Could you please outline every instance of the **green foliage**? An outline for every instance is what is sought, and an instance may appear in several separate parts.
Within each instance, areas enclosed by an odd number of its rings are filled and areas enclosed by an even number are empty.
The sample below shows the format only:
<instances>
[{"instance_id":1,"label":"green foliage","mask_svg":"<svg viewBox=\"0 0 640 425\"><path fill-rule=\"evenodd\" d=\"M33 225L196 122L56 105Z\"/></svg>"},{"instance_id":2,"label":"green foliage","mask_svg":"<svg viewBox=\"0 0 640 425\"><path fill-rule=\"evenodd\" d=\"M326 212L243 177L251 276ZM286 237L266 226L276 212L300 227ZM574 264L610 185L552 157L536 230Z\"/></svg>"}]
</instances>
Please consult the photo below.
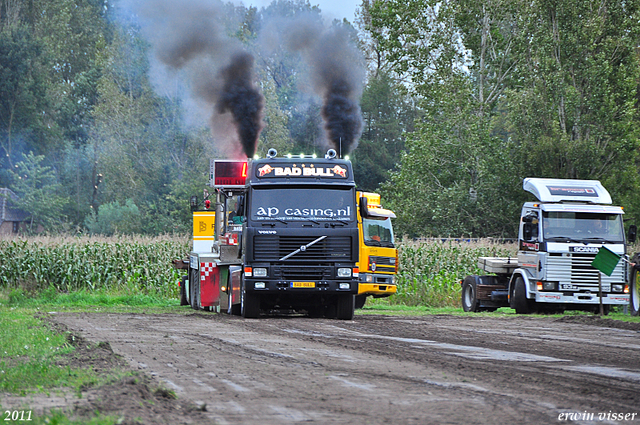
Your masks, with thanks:
<instances>
[{"instance_id":1,"label":"green foliage","mask_svg":"<svg viewBox=\"0 0 640 425\"><path fill-rule=\"evenodd\" d=\"M639 183L637 165L640 130L637 102L637 90L640 72L637 42L640 32L640 7L637 2L615 1L576 1L558 3L543 1L533 2L527 13L521 15L522 40L513 54L518 63L515 71L520 84L509 89L506 107L514 141L519 145L519 160L532 176L602 180L617 202L623 201L637 221L639 217L637 189Z\"/></svg>"},{"instance_id":2,"label":"green foliage","mask_svg":"<svg viewBox=\"0 0 640 425\"><path fill-rule=\"evenodd\" d=\"M614 199L629 202L634 212L640 205L636 195L639 182L636 161L639 139L636 93L640 63L635 47L640 27L637 4L620 1L521 2L513 0L445 1L414 0L406 2L392 0L372 3L367 9L370 16L366 28L377 43L394 74L411 82L407 85L420 99L425 115L413 134L407 137L407 153L402 156L399 169L383 187L384 195L399 215L397 226L401 233L425 236L515 236L519 204L524 197L520 184L524 177L542 177L600 179L613 193Z\"/></svg>"},{"instance_id":3,"label":"green foliage","mask_svg":"<svg viewBox=\"0 0 640 425\"><path fill-rule=\"evenodd\" d=\"M123 206L116 202L104 204L99 207L97 214L93 213L86 217L85 224L90 234L99 234L109 236L116 234L132 234L139 233L141 229L141 212L131 199L128 199Z\"/></svg>"},{"instance_id":4,"label":"green foliage","mask_svg":"<svg viewBox=\"0 0 640 425\"><path fill-rule=\"evenodd\" d=\"M441 242L436 240L431 242L404 243L400 245L399 253L398 293L390 298L389 304L401 304L410 306L445 307L460 307L460 282L466 275L485 274L482 270L477 267L477 258L483 256L514 256L517 247L510 245L496 244L489 241L479 243L468 241L451 241Z\"/></svg>"},{"instance_id":5,"label":"green foliage","mask_svg":"<svg viewBox=\"0 0 640 425\"><path fill-rule=\"evenodd\" d=\"M45 56L42 42L35 37L27 26L15 21L7 22L3 25L0 19L0 69L0 147L2 147L1 164L6 167L13 166L12 162L24 146L34 149L39 142L46 143L45 134L49 133L42 111L47 110L48 102L46 94L46 80L42 69Z\"/></svg>"},{"instance_id":6,"label":"green foliage","mask_svg":"<svg viewBox=\"0 0 640 425\"><path fill-rule=\"evenodd\" d=\"M351 155L359 189L383 189L384 196L398 214L398 233L416 236L514 236L524 177L599 178L633 221L640 221L638 153L640 130L637 101L640 66L636 47L640 29L638 3L620 0L588 1L450 0L362 1L356 33L347 21L334 23L348 28L366 56L369 73L361 99L364 127L359 146ZM137 22L116 16L116 3L91 0L2 1L0 21L0 187L9 187L25 152L42 155L55 178L44 184L56 189L24 203L46 230L82 228L85 221L97 226L93 212L132 202L138 207L140 224L134 230L151 234L190 229L188 196L200 193L207 181L208 159L226 155L215 147L209 129L195 115L209 115L186 103L180 74L160 85L157 72L151 72L151 50ZM324 154L322 120L319 104L306 90L310 73L298 56L276 42L259 37L261 30L273 29L271 18L305 16L319 24L323 19L320 9L304 0L284 0L260 9L224 3L222 21L226 33L255 55L257 81L265 96L264 127L258 147L260 156L273 146L283 153Z\"/></svg>"},{"instance_id":7,"label":"green foliage","mask_svg":"<svg viewBox=\"0 0 640 425\"><path fill-rule=\"evenodd\" d=\"M43 155L35 155L31 152L23 156L23 160L17 163L14 168L8 171L13 180L12 188L19 199L10 201L14 206L30 214L30 223L29 230L34 231L38 230L38 225L42 225L45 229L53 227L62 221L62 210L68 200L59 194L60 186L51 167L40 164L46 159Z\"/></svg>"},{"instance_id":8,"label":"green foliage","mask_svg":"<svg viewBox=\"0 0 640 425\"><path fill-rule=\"evenodd\" d=\"M53 288L58 292L63 292L107 290L128 295L148 295L157 297L172 298L177 297L177 282L180 276L172 266L172 260L185 257L190 249L185 241L174 240L134 240L118 238L110 242L102 242L85 238L69 241L52 239L46 242L30 241L0 241L0 287L21 288L27 291L37 291ZM12 302L20 302L20 291Z\"/></svg>"},{"instance_id":9,"label":"green foliage","mask_svg":"<svg viewBox=\"0 0 640 425\"><path fill-rule=\"evenodd\" d=\"M364 124L363 134L356 150L351 154L354 170L354 176L360 190L375 191L381 183L388 179L388 172L396 166L404 149L405 134L412 131L417 113L405 89L384 72L380 72L376 75L372 75L364 90L361 102Z\"/></svg>"}]
</instances>

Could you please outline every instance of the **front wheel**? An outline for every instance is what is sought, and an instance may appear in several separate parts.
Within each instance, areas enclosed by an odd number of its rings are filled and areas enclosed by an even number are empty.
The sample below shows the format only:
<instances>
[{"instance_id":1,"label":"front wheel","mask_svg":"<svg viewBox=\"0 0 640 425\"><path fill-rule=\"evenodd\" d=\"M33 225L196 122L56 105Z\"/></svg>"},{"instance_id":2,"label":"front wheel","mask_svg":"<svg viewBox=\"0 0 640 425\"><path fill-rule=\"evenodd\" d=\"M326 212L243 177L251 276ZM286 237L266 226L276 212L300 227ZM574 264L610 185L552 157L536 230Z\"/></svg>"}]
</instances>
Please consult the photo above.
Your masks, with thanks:
<instances>
[{"instance_id":1,"label":"front wheel","mask_svg":"<svg viewBox=\"0 0 640 425\"><path fill-rule=\"evenodd\" d=\"M337 302L337 318L341 320L352 320L354 316L355 304L355 296L350 294L348 295L339 295Z\"/></svg>"},{"instance_id":2,"label":"front wheel","mask_svg":"<svg viewBox=\"0 0 640 425\"><path fill-rule=\"evenodd\" d=\"M475 276L467 276L463 282L461 297L462 307L465 312L478 312L479 310L478 302L477 297L477 292L476 281Z\"/></svg>"},{"instance_id":3,"label":"front wheel","mask_svg":"<svg viewBox=\"0 0 640 425\"><path fill-rule=\"evenodd\" d=\"M257 318L259 314L260 301L258 295L247 292L244 279L243 277L241 287L241 313L242 317L247 318Z\"/></svg>"},{"instance_id":4,"label":"front wheel","mask_svg":"<svg viewBox=\"0 0 640 425\"><path fill-rule=\"evenodd\" d=\"M514 308L517 314L529 314L535 312L535 301L526 298L526 290L525 283L522 277L518 276L516 279L512 296L512 308Z\"/></svg>"},{"instance_id":5,"label":"front wheel","mask_svg":"<svg viewBox=\"0 0 640 425\"><path fill-rule=\"evenodd\" d=\"M640 316L640 282L637 281L639 280L638 271L633 267L632 271L630 283L630 312L631 316Z\"/></svg>"},{"instance_id":6,"label":"front wheel","mask_svg":"<svg viewBox=\"0 0 640 425\"><path fill-rule=\"evenodd\" d=\"M356 296L355 297L355 308L358 309L362 309L364 306L365 305L367 296L365 295L358 295Z\"/></svg>"}]
</instances>

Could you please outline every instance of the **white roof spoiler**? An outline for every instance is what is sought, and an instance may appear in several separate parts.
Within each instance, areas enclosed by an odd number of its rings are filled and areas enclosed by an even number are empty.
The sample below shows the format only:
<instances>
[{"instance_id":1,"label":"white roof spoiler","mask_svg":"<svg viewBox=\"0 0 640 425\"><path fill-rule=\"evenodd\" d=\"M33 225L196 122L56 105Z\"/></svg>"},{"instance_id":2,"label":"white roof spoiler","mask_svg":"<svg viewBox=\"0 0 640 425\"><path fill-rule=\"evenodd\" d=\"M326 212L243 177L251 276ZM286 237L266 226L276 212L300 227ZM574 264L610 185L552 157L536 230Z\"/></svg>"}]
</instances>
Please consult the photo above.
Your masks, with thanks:
<instances>
[{"instance_id":1,"label":"white roof spoiler","mask_svg":"<svg viewBox=\"0 0 640 425\"><path fill-rule=\"evenodd\" d=\"M612 204L611 196L599 181L595 180L552 179L534 178L525 178L523 182L523 189L535 195L538 200L542 202L557 202L568 201L599 204Z\"/></svg>"}]
</instances>

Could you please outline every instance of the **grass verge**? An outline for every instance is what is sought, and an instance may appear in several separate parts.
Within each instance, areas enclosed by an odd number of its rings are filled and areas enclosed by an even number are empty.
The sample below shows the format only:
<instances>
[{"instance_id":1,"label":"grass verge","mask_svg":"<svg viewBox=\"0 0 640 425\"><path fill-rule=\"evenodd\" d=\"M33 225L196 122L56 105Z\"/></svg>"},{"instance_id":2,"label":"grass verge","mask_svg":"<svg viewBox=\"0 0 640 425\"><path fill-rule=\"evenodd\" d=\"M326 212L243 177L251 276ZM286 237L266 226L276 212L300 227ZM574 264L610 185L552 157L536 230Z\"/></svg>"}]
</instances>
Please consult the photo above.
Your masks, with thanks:
<instances>
[{"instance_id":1,"label":"grass verge","mask_svg":"<svg viewBox=\"0 0 640 425\"><path fill-rule=\"evenodd\" d=\"M62 294L52 289L36 293L17 289L0 291L0 411L2 424L90 424L101 425L123 423L149 423L150 418L171 415L173 411L187 413L193 410L186 402L175 400L175 395L160 388L151 379L130 370L126 363L112 351L108 343L91 343L66 331L48 320L49 312L56 311L84 312L191 313L190 309L180 308L177 300L145 295L126 295L80 291L76 293ZM129 411L137 410L142 412L140 417L130 418L118 411L130 398L135 405ZM107 401L126 386L128 393L115 402Z\"/></svg>"},{"instance_id":2,"label":"grass verge","mask_svg":"<svg viewBox=\"0 0 640 425\"><path fill-rule=\"evenodd\" d=\"M27 396L37 393L43 394L48 397L62 392L80 398L83 389L102 385L119 378L125 373L121 368L116 368L106 373L99 373L89 367L75 367L69 359L73 359L80 341L70 334L57 332L41 319L37 317L33 309L0 306L0 393L0 410L2 414L2 423L65 424L85 423L104 424L115 424L118 418L94 416L77 421L69 419L61 412L55 412L39 415L30 408L27 401ZM85 346L85 350L91 351L94 347ZM17 402L21 397L25 400Z\"/></svg>"}]
</instances>

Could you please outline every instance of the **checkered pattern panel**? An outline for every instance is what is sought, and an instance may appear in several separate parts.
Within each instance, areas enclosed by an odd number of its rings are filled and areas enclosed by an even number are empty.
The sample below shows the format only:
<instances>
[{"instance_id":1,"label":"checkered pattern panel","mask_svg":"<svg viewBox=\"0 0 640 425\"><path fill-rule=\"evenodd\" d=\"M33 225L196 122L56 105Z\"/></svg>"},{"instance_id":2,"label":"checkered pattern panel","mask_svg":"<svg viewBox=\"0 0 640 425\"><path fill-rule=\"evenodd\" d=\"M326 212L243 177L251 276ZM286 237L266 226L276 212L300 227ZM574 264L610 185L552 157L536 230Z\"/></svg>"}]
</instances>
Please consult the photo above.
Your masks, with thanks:
<instances>
[{"instance_id":1,"label":"checkered pattern panel","mask_svg":"<svg viewBox=\"0 0 640 425\"><path fill-rule=\"evenodd\" d=\"M205 277L208 277L215 267L215 264L211 262L204 262L200 264L201 277L201 281L205 281Z\"/></svg>"}]
</instances>

